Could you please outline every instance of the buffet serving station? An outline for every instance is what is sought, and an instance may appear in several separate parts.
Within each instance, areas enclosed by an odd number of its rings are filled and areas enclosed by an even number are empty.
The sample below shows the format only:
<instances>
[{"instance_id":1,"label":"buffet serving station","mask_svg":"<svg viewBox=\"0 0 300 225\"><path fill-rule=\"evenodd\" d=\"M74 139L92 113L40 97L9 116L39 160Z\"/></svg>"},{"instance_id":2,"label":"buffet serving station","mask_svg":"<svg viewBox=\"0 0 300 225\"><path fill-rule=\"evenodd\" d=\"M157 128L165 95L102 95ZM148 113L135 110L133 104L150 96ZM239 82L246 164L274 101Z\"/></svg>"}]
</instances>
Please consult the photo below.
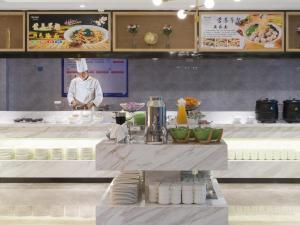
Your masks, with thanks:
<instances>
[{"instance_id":1,"label":"buffet serving station","mask_svg":"<svg viewBox=\"0 0 300 225\"><path fill-rule=\"evenodd\" d=\"M102 122L95 122L76 124L68 122L67 118L73 113L71 112L1 112L0 125L0 148L13 151L19 148L24 148L33 149L40 148L50 151L55 148L63 149L74 148L80 149L85 148L93 148L93 158L88 160L81 160L79 156L76 160L55 160L51 159L51 153L47 160L36 160L34 157L26 160L16 160L12 158L5 160L0 160L0 178L79 178L114 177L119 174L111 169L108 171L96 170L95 153L97 144L106 139L105 132L112 122L112 112L103 112L104 118ZM207 120L215 122L211 125L224 128L224 140L228 147L228 170L214 170L214 176L218 178L300 178L299 167L300 153L299 146L300 138L299 134L300 129L299 124L290 124L279 122L275 124L262 124L258 123L246 124L246 118L255 116L253 112L205 112ZM36 117L44 117L46 122L42 123L28 124L17 124L12 121L16 118L29 115ZM53 122L53 117L58 116L67 120L60 123ZM237 117L244 118L240 124L233 124L233 120ZM174 114L174 112L168 112L168 116Z\"/></svg>"},{"instance_id":2,"label":"buffet serving station","mask_svg":"<svg viewBox=\"0 0 300 225\"><path fill-rule=\"evenodd\" d=\"M116 144L105 141L97 145L96 150L97 155L96 162L97 170L128 171L143 171L143 186L141 196L138 203L131 205L124 205L112 204L109 199L110 197L110 187L97 206L96 217L96 225L132 225L137 224L154 225L164 225L171 224L190 225L195 224L210 225L215 224L220 225L224 225L228 224L228 206L220 191L217 181L211 177L211 190L214 194L213 197L207 198L204 204L197 205L195 204L162 205L157 203L150 203L147 188L150 182L181 182L181 171L204 170L226 170L227 166L227 145L223 142L220 144L204 145L194 144L175 144L169 143L164 145L146 144L140 141L135 141L131 144Z\"/></svg>"}]
</instances>

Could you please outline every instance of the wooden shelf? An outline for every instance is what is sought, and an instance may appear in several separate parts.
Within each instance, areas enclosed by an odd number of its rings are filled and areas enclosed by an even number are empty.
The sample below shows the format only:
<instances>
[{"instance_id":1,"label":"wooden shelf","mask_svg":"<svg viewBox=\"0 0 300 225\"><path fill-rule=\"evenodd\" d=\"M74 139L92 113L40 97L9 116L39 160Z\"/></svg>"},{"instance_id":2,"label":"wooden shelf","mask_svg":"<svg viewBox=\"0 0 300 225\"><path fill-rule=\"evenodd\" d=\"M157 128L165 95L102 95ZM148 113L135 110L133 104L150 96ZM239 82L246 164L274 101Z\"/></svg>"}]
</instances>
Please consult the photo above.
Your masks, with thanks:
<instances>
[{"instance_id":1,"label":"wooden shelf","mask_svg":"<svg viewBox=\"0 0 300 225\"><path fill-rule=\"evenodd\" d=\"M288 12L287 14L286 25L287 23L286 36L286 51L291 52L300 52L300 32L297 32L296 28L300 27L300 12Z\"/></svg>"},{"instance_id":2,"label":"wooden shelf","mask_svg":"<svg viewBox=\"0 0 300 225\"><path fill-rule=\"evenodd\" d=\"M0 52L24 52L25 50L25 13L23 12L0 12L0 41L1 39L0 46Z\"/></svg>"},{"instance_id":3,"label":"wooden shelf","mask_svg":"<svg viewBox=\"0 0 300 225\"><path fill-rule=\"evenodd\" d=\"M185 20L179 20L176 15L176 12L113 12L113 51L120 52L167 52L190 51L195 51L197 46L197 24L195 18L195 13L189 13ZM147 32L152 32L158 34L158 41L155 45L149 46L144 41L144 37ZM127 26L135 24L139 25L139 31L135 36L136 48L133 48L133 35L128 32ZM165 25L171 25L173 31L169 38L170 47L166 49L167 37L162 32L162 30Z\"/></svg>"}]
</instances>

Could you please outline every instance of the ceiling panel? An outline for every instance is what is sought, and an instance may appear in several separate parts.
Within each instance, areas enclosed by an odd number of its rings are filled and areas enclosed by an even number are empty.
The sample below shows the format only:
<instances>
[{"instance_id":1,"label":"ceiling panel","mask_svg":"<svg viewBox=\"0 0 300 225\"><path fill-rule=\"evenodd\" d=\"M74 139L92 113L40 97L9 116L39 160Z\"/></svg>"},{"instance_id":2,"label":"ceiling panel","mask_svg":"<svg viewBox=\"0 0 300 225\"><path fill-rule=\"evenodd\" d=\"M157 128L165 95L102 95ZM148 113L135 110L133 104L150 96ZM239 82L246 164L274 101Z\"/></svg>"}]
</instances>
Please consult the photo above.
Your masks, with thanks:
<instances>
[{"instance_id":1,"label":"ceiling panel","mask_svg":"<svg viewBox=\"0 0 300 225\"><path fill-rule=\"evenodd\" d=\"M30 9L35 10L58 10L62 9L69 10L78 10L82 9L78 5L84 4L87 6L83 9L91 9L94 10L98 9L113 10L126 10L130 9L135 10L176 10L181 8L186 9L191 5L195 3L195 0L173 0L169 2L164 3L162 6L156 7L152 4L151 0L0 0L0 10L26 10ZM214 10L256 10L260 9L265 10L300 10L300 0L241 0L241 2L236 2L233 0L215 0L216 4Z\"/></svg>"}]
</instances>

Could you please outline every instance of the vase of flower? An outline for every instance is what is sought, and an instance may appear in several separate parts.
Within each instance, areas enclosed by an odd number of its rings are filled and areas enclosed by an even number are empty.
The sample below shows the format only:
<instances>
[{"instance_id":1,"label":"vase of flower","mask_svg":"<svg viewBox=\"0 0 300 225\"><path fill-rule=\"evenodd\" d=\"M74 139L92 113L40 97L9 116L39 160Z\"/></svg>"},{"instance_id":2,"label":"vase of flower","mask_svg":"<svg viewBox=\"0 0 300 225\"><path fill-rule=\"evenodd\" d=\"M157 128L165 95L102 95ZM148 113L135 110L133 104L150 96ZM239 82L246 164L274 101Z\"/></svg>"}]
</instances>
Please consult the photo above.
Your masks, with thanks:
<instances>
[{"instance_id":1,"label":"vase of flower","mask_svg":"<svg viewBox=\"0 0 300 225\"><path fill-rule=\"evenodd\" d=\"M129 24L127 27L128 32L132 35L132 48L136 48L137 47L136 40L136 36L139 30L139 25L137 24Z\"/></svg>"},{"instance_id":2,"label":"vase of flower","mask_svg":"<svg viewBox=\"0 0 300 225\"><path fill-rule=\"evenodd\" d=\"M165 25L163 28L163 34L165 35L166 39L165 46L166 48L170 48L170 36L172 33L173 32L172 27L171 25Z\"/></svg>"}]
</instances>

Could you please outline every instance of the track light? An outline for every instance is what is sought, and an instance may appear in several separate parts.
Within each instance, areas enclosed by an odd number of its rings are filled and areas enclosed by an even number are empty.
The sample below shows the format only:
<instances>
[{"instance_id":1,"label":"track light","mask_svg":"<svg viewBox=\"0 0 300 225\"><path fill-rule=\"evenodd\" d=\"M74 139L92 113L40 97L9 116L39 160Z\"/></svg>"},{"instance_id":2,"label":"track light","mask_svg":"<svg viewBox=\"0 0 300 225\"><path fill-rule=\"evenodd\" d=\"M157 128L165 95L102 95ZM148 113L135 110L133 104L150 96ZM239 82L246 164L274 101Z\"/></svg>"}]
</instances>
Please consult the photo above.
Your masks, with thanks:
<instances>
[{"instance_id":1,"label":"track light","mask_svg":"<svg viewBox=\"0 0 300 225\"><path fill-rule=\"evenodd\" d=\"M205 8L210 9L214 8L215 4L214 0L205 0L204 3Z\"/></svg>"},{"instance_id":2,"label":"track light","mask_svg":"<svg viewBox=\"0 0 300 225\"><path fill-rule=\"evenodd\" d=\"M177 12L177 16L178 18L183 20L184 19L187 17L187 12L184 10L182 9Z\"/></svg>"},{"instance_id":3,"label":"track light","mask_svg":"<svg viewBox=\"0 0 300 225\"><path fill-rule=\"evenodd\" d=\"M156 6L160 6L163 2L163 0L152 0L152 3Z\"/></svg>"}]
</instances>

